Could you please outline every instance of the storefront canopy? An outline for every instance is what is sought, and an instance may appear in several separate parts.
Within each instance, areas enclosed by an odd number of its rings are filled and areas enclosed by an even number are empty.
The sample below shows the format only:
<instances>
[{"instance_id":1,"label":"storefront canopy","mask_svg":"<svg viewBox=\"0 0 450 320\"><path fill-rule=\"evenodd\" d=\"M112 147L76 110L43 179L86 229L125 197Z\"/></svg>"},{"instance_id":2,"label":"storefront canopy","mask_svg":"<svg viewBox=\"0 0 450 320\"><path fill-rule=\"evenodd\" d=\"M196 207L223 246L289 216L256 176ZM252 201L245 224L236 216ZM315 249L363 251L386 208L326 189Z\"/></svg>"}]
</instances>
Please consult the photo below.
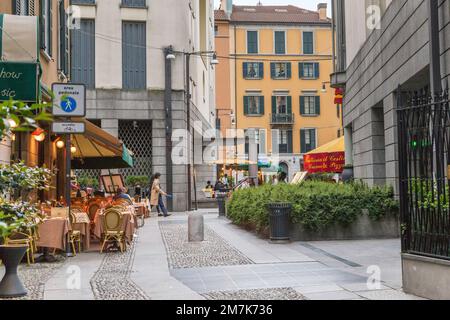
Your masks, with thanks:
<instances>
[{"instance_id":1,"label":"storefront canopy","mask_svg":"<svg viewBox=\"0 0 450 320\"><path fill-rule=\"evenodd\" d=\"M345 143L344 137L342 137L322 146L304 155L304 166L305 170L309 173L340 173L343 171L343 167L345 163Z\"/></svg>"},{"instance_id":2,"label":"storefront canopy","mask_svg":"<svg viewBox=\"0 0 450 320\"><path fill-rule=\"evenodd\" d=\"M85 119L78 119L77 121L85 123L86 130L84 134L75 134L71 135L72 145L76 148L76 152L72 154L72 169L115 169L132 167L133 163L132 154L120 140Z\"/></svg>"}]
</instances>

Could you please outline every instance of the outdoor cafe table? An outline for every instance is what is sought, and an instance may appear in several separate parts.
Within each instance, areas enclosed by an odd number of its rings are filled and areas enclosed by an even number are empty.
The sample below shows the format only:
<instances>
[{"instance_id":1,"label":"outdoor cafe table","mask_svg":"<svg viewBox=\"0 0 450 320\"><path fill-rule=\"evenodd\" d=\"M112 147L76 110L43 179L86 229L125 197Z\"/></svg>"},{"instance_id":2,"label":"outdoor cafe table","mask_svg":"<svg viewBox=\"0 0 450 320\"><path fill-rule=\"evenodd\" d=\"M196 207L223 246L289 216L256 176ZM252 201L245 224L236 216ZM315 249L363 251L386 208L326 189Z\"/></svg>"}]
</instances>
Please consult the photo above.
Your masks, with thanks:
<instances>
[{"instance_id":1,"label":"outdoor cafe table","mask_svg":"<svg viewBox=\"0 0 450 320\"><path fill-rule=\"evenodd\" d=\"M124 207L122 212L123 218L122 231L124 231L125 238L128 244L132 242L135 231L137 225L136 221L136 217L134 213L134 206L130 206L128 207ZM104 209L98 210L94 220L95 227L94 228L94 234L97 238L101 239L104 232Z\"/></svg>"},{"instance_id":2,"label":"outdoor cafe table","mask_svg":"<svg viewBox=\"0 0 450 320\"><path fill-rule=\"evenodd\" d=\"M70 229L69 221L65 218L51 218L46 220L38 226L39 239L36 244L39 247L46 248L50 248L62 250L65 250L66 236Z\"/></svg>"},{"instance_id":3,"label":"outdoor cafe table","mask_svg":"<svg viewBox=\"0 0 450 320\"><path fill-rule=\"evenodd\" d=\"M83 249L84 251L89 250L90 246L90 220L88 214L84 212L78 211L73 211L73 213L75 220L72 224L71 226L71 230L80 231L82 238Z\"/></svg>"}]
</instances>

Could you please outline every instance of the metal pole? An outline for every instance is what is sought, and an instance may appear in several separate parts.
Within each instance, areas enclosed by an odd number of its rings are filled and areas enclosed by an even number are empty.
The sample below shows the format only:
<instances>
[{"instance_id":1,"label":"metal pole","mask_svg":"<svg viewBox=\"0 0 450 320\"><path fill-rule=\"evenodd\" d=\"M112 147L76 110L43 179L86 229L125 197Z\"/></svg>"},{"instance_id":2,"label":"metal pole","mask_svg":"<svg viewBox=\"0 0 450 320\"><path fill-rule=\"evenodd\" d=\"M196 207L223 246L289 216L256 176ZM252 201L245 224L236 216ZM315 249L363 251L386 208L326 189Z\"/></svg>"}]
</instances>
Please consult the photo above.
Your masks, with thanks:
<instances>
[{"instance_id":1,"label":"metal pole","mask_svg":"<svg viewBox=\"0 0 450 320\"><path fill-rule=\"evenodd\" d=\"M173 126L172 119L172 61L166 58L169 53L172 53L172 47L167 47L164 52L165 66L165 96L164 100L165 110L165 122L166 144L166 190L168 194L172 195L173 191L173 166L171 152L172 154L172 130ZM167 206L169 212L173 211L173 199L168 197L167 202Z\"/></svg>"},{"instance_id":2,"label":"metal pole","mask_svg":"<svg viewBox=\"0 0 450 320\"><path fill-rule=\"evenodd\" d=\"M186 61L186 105L187 131L188 135L187 139L190 139L191 132L190 127L190 106L191 102L190 81L190 53L185 53ZM187 143L187 149L186 151L188 156L187 173L187 185L188 183L187 191L188 205L187 207L188 211L192 211L192 196L191 191L192 187L191 176L191 164L190 149L191 147L189 143Z\"/></svg>"},{"instance_id":3,"label":"metal pole","mask_svg":"<svg viewBox=\"0 0 450 320\"><path fill-rule=\"evenodd\" d=\"M70 134L66 134L65 137L65 158L66 162L65 167L66 185L65 192L66 206L68 207L69 213L69 217L68 217L70 220L71 200L71 138ZM66 239L66 255L67 257L71 257L73 256L70 249L70 236L68 232Z\"/></svg>"}]
</instances>

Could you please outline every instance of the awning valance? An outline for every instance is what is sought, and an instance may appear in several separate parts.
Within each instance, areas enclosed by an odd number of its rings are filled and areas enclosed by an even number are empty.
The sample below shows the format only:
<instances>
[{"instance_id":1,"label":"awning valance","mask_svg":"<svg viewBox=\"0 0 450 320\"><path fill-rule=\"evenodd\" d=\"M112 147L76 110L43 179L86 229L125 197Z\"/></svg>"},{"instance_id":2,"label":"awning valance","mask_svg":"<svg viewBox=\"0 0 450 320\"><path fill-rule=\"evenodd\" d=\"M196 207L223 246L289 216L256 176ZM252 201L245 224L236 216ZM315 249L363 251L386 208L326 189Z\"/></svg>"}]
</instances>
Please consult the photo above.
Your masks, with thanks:
<instances>
[{"instance_id":1,"label":"awning valance","mask_svg":"<svg viewBox=\"0 0 450 320\"><path fill-rule=\"evenodd\" d=\"M84 134L75 134L71 135L72 145L77 149L72 155L72 165L73 169L112 169L133 167L133 163L132 152L126 148L123 142L85 119L73 120L85 123L86 130Z\"/></svg>"},{"instance_id":2,"label":"awning valance","mask_svg":"<svg viewBox=\"0 0 450 320\"><path fill-rule=\"evenodd\" d=\"M345 141L344 136L340 138L332 141L304 155L304 169L309 173L342 173L345 162Z\"/></svg>"}]
</instances>

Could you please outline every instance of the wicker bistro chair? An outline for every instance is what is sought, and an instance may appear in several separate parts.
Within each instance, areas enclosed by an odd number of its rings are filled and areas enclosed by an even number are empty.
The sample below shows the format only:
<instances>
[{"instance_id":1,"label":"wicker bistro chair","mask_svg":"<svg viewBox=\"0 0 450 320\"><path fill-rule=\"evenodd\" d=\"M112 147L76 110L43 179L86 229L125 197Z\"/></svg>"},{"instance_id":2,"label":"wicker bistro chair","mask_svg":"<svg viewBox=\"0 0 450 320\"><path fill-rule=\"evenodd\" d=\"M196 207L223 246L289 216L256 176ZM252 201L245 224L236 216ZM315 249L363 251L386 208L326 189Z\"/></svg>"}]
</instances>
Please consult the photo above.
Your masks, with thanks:
<instances>
[{"instance_id":1,"label":"wicker bistro chair","mask_svg":"<svg viewBox=\"0 0 450 320\"><path fill-rule=\"evenodd\" d=\"M102 202L100 201L94 201L90 203L89 203L87 211L87 212L92 224L94 222L97 211L102 208Z\"/></svg>"},{"instance_id":2,"label":"wicker bistro chair","mask_svg":"<svg viewBox=\"0 0 450 320\"><path fill-rule=\"evenodd\" d=\"M5 239L5 244L8 245L23 245L27 246L26 256L27 258L27 264L29 265L34 262L34 252L35 242L32 234L30 232L30 234L22 232L17 232L12 234L9 238Z\"/></svg>"},{"instance_id":3,"label":"wicker bistro chair","mask_svg":"<svg viewBox=\"0 0 450 320\"><path fill-rule=\"evenodd\" d=\"M111 207L105 211L104 216L104 231L102 247L100 252L103 253L104 248L107 242L113 242L118 243L121 252L123 253L126 248L126 244L124 232L122 229L123 217L121 212L121 208L115 207Z\"/></svg>"},{"instance_id":4,"label":"wicker bistro chair","mask_svg":"<svg viewBox=\"0 0 450 320\"><path fill-rule=\"evenodd\" d=\"M78 252L81 252L81 231L72 229L72 230L69 231L69 242L70 244L74 255L76 256L77 252L75 244L76 242L78 245ZM70 212L70 223L73 225L76 221L76 219L73 213L74 212Z\"/></svg>"}]
</instances>

